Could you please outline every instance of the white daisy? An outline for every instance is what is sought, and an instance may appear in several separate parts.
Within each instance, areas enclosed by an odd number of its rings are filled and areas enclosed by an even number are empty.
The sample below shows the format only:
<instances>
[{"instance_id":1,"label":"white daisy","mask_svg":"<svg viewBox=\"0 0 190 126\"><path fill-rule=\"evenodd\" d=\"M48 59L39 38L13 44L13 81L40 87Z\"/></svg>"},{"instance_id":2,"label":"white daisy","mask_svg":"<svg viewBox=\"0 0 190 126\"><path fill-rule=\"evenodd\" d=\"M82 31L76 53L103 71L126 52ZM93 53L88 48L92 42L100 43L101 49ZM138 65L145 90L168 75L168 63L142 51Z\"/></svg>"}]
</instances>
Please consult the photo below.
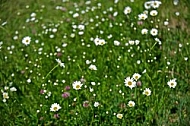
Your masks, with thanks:
<instances>
[{"instance_id":1,"label":"white daisy","mask_svg":"<svg viewBox=\"0 0 190 126\"><path fill-rule=\"evenodd\" d=\"M135 106L135 102L133 101L129 101L128 104L129 107L134 107Z\"/></svg>"},{"instance_id":2,"label":"white daisy","mask_svg":"<svg viewBox=\"0 0 190 126\"><path fill-rule=\"evenodd\" d=\"M14 87L12 87L11 86L10 91L12 91L13 92L18 90Z\"/></svg>"},{"instance_id":3,"label":"white daisy","mask_svg":"<svg viewBox=\"0 0 190 126\"><path fill-rule=\"evenodd\" d=\"M91 64L89 67L90 70L97 70L97 67L95 65Z\"/></svg>"},{"instance_id":4,"label":"white daisy","mask_svg":"<svg viewBox=\"0 0 190 126\"><path fill-rule=\"evenodd\" d=\"M162 43L160 39L159 38L155 38L155 41L158 42L159 45L163 44Z\"/></svg>"},{"instance_id":5,"label":"white daisy","mask_svg":"<svg viewBox=\"0 0 190 126\"><path fill-rule=\"evenodd\" d=\"M133 40L129 40L129 44L132 45L136 44L135 43L135 41Z\"/></svg>"},{"instance_id":6,"label":"white daisy","mask_svg":"<svg viewBox=\"0 0 190 126\"><path fill-rule=\"evenodd\" d=\"M9 99L9 96L7 92L3 92L2 96L3 94L3 99Z\"/></svg>"},{"instance_id":7,"label":"white daisy","mask_svg":"<svg viewBox=\"0 0 190 126\"><path fill-rule=\"evenodd\" d=\"M57 63L62 67L65 68L65 66L63 62L62 63L60 59L56 59Z\"/></svg>"},{"instance_id":8,"label":"white daisy","mask_svg":"<svg viewBox=\"0 0 190 126\"><path fill-rule=\"evenodd\" d=\"M132 10L131 9L128 5L126 8L125 6L124 13L126 15L128 14L131 13Z\"/></svg>"},{"instance_id":9,"label":"white daisy","mask_svg":"<svg viewBox=\"0 0 190 126\"><path fill-rule=\"evenodd\" d=\"M143 91L143 95L150 96L151 94L151 90L148 88L147 88Z\"/></svg>"},{"instance_id":10,"label":"white daisy","mask_svg":"<svg viewBox=\"0 0 190 126\"><path fill-rule=\"evenodd\" d=\"M73 88L73 89L78 90L80 90L83 84L79 81L76 81L72 84Z\"/></svg>"},{"instance_id":11,"label":"white daisy","mask_svg":"<svg viewBox=\"0 0 190 126\"><path fill-rule=\"evenodd\" d=\"M150 9L151 7L151 1L148 1L144 3L145 10L146 9Z\"/></svg>"},{"instance_id":12,"label":"white daisy","mask_svg":"<svg viewBox=\"0 0 190 126\"><path fill-rule=\"evenodd\" d=\"M151 16L155 16L158 15L158 11L156 10L151 10L150 13Z\"/></svg>"},{"instance_id":13,"label":"white daisy","mask_svg":"<svg viewBox=\"0 0 190 126\"><path fill-rule=\"evenodd\" d=\"M114 40L114 44L115 46L119 46L120 44L120 42L116 40Z\"/></svg>"},{"instance_id":14,"label":"white daisy","mask_svg":"<svg viewBox=\"0 0 190 126\"><path fill-rule=\"evenodd\" d=\"M132 88L136 87L136 83L132 78L128 77L126 78L124 84L125 82L125 86L126 86L132 89Z\"/></svg>"},{"instance_id":15,"label":"white daisy","mask_svg":"<svg viewBox=\"0 0 190 126\"><path fill-rule=\"evenodd\" d=\"M141 75L137 73L135 73L133 74L133 78L136 82L141 76Z\"/></svg>"},{"instance_id":16,"label":"white daisy","mask_svg":"<svg viewBox=\"0 0 190 126\"><path fill-rule=\"evenodd\" d=\"M139 20L144 20L148 18L147 14L141 13L143 14L139 14L138 17Z\"/></svg>"},{"instance_id":17,"label":"white daisy","mask_svg":"<svg viewBox=\"0 0 190 126\"><path fill-rule=\"evenodd\" d=\"M117 118L122 119L123 118L123 114L117 114L117 116L116 114Z\"/></svg>"},{"instance_id":18,"label":"white daisy","mask_svg":"<svg viewBox=\"0 0 190 126\"><path fill-rule=\"evenodd\" d=\"M150 33L152 36L156 36L158 34L158 30L156 28L152 28L150 32Z\"/></svg>"},{"instance_id":19,"label":"white daisy","mask_svg":"<svg viewBox=\"0 0 190 126\"><path fill-rule=\"evenodd\" d=\"M106 42L104 39L99 39L99 45L103 45L107 43Z\"/></svg>"},{"instance_id":20,"label":"white daisy","mask_svg":"<svg viewBox=\"0 0 190 126\"><path fill-rule=\"evenodd\" d=\"M100 105L99 102L95 102L94 105L94 107L98 107Z\"/></svg>"},{"instance_id":21,"label":"white daisy","mask_svg":"<svg viewBox=\"0 0 190 126\"><path fill-rule=\"evenodd\" d=\"M173 3L174 5L178 5L179 1L180 0L174 0Z\"/></svg>"},{"instance_id":22,"label":"white daisy","mask_svg":"<svg viewBox=\"0 0 190 126\"><path fill-rule=\"evenodd\" d=\"M162 4L161 1L151 1L151 5L153 8L157 8Z\"/></svg>"},{"instance_id":23,"label":"white daisy","mask_svg":"<svg viewBox=\"0 0 190 126\"><path fill-rule=\"evenodd\" d=\"M85 28L85 26L83 25L78 25L78 29L80 30L84 30Z\"/></svg>"},{"instance_id":24,"label":"white daisy","mask_svg":"<svg viewBox=\"0 0 190 126\"><path fill-rule=\"evenodd\" d=\"M31 41L31 37L27 36L22 39L22 43L26 45L29 45Z\"/></svg>"},{"instance_id":25,"label":"white daisy","mask_svg":"<svg viewBox=\"0 0 190 126\"><path fill-rule=\"evenodd\" d=\"M174 79L168 81L167 84L170 88L175 88L177 84L175 77Z\"/></svg>"},{"instance_id":26,"label":"white daisy","mask_svg":"<svg viewBox=\"0 0 190 126\"><path fill-rule=\"evenodd\" d=\"M55 103L51 105L50 110L50 111L55 112L61 109L60 105L56 103Z\"/></svg>"},{"instance_id":27,"label":"white daisy","mask_svg":"<svg viewBox=\"0 0 190 126\"><path fill-rule=\"evenodd\" d=\"M100 43L99 41L101 40L99 38L95 38L94 41L94 42L96 46L101 44Z\"/></svg>"},{"instance_id":28,"label":"white daisy","mask_svg":"<svg viewBox=\"0 0 190 126\"><path fill-rule=\"evenodd\" d=\"M135 40L135 44L137 45L141 42L139 40Z\"/></svg>"},{"instance_id":29,"label":"white daisy","mask_svg":"<svg viewBox=\"0 0 190 126\"><path fill-rule=\"evenodd\" d=\"M141 30L141 34L144 35L148 33L148 29L145 29L145 28Z\"/></svg>"}]
</instances>

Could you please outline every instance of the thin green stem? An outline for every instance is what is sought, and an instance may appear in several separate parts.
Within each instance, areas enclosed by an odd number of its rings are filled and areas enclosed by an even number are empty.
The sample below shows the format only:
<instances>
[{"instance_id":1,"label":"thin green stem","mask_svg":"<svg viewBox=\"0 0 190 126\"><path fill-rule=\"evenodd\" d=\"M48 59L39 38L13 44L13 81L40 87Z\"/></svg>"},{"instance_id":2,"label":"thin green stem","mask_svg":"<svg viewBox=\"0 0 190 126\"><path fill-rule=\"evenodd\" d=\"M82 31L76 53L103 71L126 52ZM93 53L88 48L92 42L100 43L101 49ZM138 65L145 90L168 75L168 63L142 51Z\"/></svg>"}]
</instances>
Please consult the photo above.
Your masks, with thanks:
<instances>
[{"instance_id":1,"label":"thin green stem","mask_svg":"<svg viewBox=\"0 0 190 126\"><path fill-rule=\"evenodd\" d=\"M59 66L59 64L58 64L52 68L45 77L45 79L50 75L53 70Z\"/></svg>"},{"instance_id":2,"label":"thin green stem","mask_svg":"<svg viewBox=\"0 0 190 126\"><path fill-rule=\"evenodd\" d=\"M156 41L153 46L152 46L150 50L152 50L155 46L157 43L157 41Z\"/></svg>"},{"instance_id":3,"label":"thin green stem","mask_svg":"<svg viewBox=\"0 0 190 126\"><path fill-rule=\"evenodd\" d=\"M83 73L83 72L79 64L77 65L82 73Z\"/></svg>"},{"instance_id":4,"label":"thin green stem","mask_svg":"<svg viewBox=\"0 0 190 126\"><path fill-rule=\"evenodd\" d=\"M152 85L153 85L152 79L151 78L147 72L146 74Z\"/></svg>"}]
</instances>

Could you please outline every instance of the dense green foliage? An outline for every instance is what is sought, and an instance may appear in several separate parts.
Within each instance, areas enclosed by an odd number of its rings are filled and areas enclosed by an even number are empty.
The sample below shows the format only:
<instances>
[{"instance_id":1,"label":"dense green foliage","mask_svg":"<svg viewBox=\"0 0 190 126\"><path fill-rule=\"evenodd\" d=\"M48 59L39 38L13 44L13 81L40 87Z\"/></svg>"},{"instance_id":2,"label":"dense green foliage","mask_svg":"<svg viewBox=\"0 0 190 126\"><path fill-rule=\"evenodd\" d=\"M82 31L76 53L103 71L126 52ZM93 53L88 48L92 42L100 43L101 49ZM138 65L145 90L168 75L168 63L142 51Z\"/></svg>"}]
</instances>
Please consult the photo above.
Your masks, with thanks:
<instances>
[{"instance_id":1,"label":"dense green foliage","mask_svg":"<svg viewBox=\"0 0 190 126\"><path fill-rule=\"evenodd\" d=\"M189 60L190 50L189 28L188 24L189 14L188 2L180 3L174 6L173 2L163 1L159 6L153 5L146 11L145 1L137 0L132 1L126 0L92 0L87 1L65 0L61 1L53 0L23 0L15 1L12 0L8 1L1 1L0 10L0 87L2 95L0 97L0 125L5 126L29 126L44 125L48 126L52 125L69 126L79 125L84 126L92 125L93 126L145 126L149 125L154 126L172 126L176 125L185 126L190 125L189 115L190 113L190 91L190 64ZM140 18L140 14L145 14L141 17Z\"/></svg>"}]
</instances>

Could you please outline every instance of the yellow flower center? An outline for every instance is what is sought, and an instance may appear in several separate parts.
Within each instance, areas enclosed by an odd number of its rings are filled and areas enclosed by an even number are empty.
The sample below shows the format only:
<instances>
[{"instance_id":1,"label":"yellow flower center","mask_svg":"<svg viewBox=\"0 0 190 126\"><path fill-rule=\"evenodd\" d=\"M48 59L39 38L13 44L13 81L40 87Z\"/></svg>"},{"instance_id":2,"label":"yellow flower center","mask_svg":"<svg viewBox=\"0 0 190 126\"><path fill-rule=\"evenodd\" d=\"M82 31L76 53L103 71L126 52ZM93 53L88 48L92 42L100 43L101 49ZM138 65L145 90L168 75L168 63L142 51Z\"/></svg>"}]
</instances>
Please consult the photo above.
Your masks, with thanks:
<instances>
[{"instance_id":1,"label":"yellow flower center","mask_svg":"<svg viewBox=\"0 0 190 126\"><path fill-rule=\"evenodd\" d=\"M132 82L130 81L129 80L128 85L132 85Z\"/></svg>"},{"instance_id":2,"label":"yellow flower center","mask_svg":"<svg viewBox=\"0 0 190 126\"><path fill-rule=\"evenodd\" d=\"M149 92L147 91L144 93L147 95L149 95Z\"/></svg>"},{"instance_id":3,"label":"yellow flower center","mask_svg":"<svg viewBox=\"0 0 190 126\"><path fill-rule=\"evenodd\" d=\"M131 103L128 105L131 107L134 105Z\"/></svg>"},{"instance_id":4,"label":"yellow flower center","mask_svg":"<svg viewBox=\"0 0 190 126\"><path fill-rule=\"evenodd\" d=\"M56 111L56 110L59 108L55 107L52 109Z\"/></svg>"},{"instance_id":5,"label":"yellow flower center","mask_svg":"<svg viewBox=\"0 0 190 126\"><path fill-rule=\"evenodd\" d=\"M80 87L80 85L76 85L76 88L79 89Z\"/></svg>"},{"instance_id":6,"label":"yellow flower center","mask_svg":"<svg viewBox=\"0 0 190 126\"><path fill-rule=\"evenodd\" d=\"M9 97L7 96L9 95L5 94L4 93L3 98L7 98L6 99Z\"/></svg>"},{"instance_id":7,"label":"yellow flower center","mask_svg":"<svg viewBox=\"0 0 190 126\"><path fill-rule=\"evenodd\" d=\"M157 4L155 1L154 3L155 7Z\"/></svg>"}]
</instances>

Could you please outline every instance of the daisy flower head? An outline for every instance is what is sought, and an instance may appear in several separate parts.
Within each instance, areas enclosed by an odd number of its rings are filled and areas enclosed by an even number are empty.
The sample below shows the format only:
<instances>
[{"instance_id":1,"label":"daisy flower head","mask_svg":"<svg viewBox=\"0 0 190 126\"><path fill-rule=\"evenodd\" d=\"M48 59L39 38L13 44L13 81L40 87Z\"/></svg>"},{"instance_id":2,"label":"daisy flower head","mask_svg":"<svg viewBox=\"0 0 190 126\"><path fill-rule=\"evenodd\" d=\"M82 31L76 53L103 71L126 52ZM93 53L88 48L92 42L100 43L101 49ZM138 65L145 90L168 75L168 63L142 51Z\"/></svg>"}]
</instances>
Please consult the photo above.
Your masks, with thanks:
<instances>
[{"instance_id":1,"label":"daisy flower head","mask_svg":"<svg viewBox=\"0 0 190 126\"><path fill-rule=\"evenodd\" d=\"M155 0L156 1L151 1L151 6L155 9L156 8L160 8L158 7L162 4L161 1Z\"/></svg>"},{"instance_id":2,"label":"daisy flower head","mask_svg":"<svg viewBox=\"0 0 190 126\"><path fill-rule=\"evenodd\" d=\"M158 34L158 30L156 28L152 28L150 32L150 33L152 36L156 36Z\"/></svg>"},{"instance_id":3,"label":"daisy flower head","mask_svg":"<svg viewBox=\"0 0 190 126\"><path fill-rule=\"evenodd\" d=\"M145 10L146 9L150 9L151 7L151 1L148 1L144 3Z\"/></svg>"},{"instance_id":4,"label":"daisy flower head","mask_svg":"<svg viewBox=\"0 0 190 126\"><path fill-rule=\"evenodd\" d=\"M133 101L129 101L128 104L129 107L134 107L135 106L135 102Z\"/></svg>"},{"instance_id":5,"label":"daisy flower head","mask_svg":"<svg viewBox=\"0 0 190 126\"><path fill-rule=\"evenodd\" d=\"M151 90L148 88L147 88L143 91L143 95L150 96L151 94Z\"/></svg>"},{"instance_id":6,"label":"daisy flower head","mask_svg":"<svg viewBox=\"0 0 190 126\"><path fill-rule=\"evenodd\" d=\"M122 119L123 118L123 114L117 114L117 116L116 114L117 118Z\"/></svg>"},{"instance_id":7,"label":"daisy flower head","mask_svg":"<svg viewBox=\"0 0 190 126\"><path fill-rule=\"evenodd\" d=\"M106 42L104 39L100 39L99 41L99 45L101 45L101 46L107 43Z\"/></svg>"},{"instance_id":8,"label":"daisy flower head","mask_svg":"<svg viewBox=\"0 0 190 126\"><path fill-rule=\"evenodd\" d=\"M155 16L158 15L158 11L156 10L151 10L150 13L151 16Z\"/></svg>"},{"instance_id":9,"label":"daisy flower head","mask_svg":"<svg viewBox=\"0 0 190 126\"><path fill-rule=\"evenodd\" d=\"M141 13L143 14L139 14L138 17L139 20L146 20L148 18L147 14Z\"/></svg>"},{"instance_id":10,"label":"daisy flower head","mask_svg":"<svg viewBox=\"0 0 190 126\"><path fill-rule=\"evenodd\" d=\"M83 84L79 81L76 81L72 84L73 88L73 89L78 90L80 90Z\"/></svg>"},{"instance_id":11,"label":"daisy flower head","mask_svg":"<svg viewBox=\"0 0 190 126\"><path fill-rule=\"evenodd\" d=\"M132 79L134 78L127 77L126 79L125 77L125 82L124 82L126 87L128 87L132 89L132 88L136 87L136 82Z\"/></svg>"},{"instance_id":12,"label":"daisy flower head","mask_svg":"<svg viewBox=\"0 0 190 126\"><path fill-rule=\"evenodd\" d=\"M115 46L119 46L120 44L120 42L116 40L114 40L114 44Z\"/></svg>"},{"instance_id":13,"label":"daisy flower head","mask_svg":"<svg viewBox=\"0 0 190 126\"><path fill-rule=\"evenodd\" d=\"M137 73L135 73L133 74L133 78L136 82L141 76L141 75Z\"/></svg>"},{"instance_id":14,"label":"daisy flower head","mask_svg":"<svg viewBox=\"0 0 190 126\"><path fill-rule=\"evenodd\" d=\"M168 81L167 84L170 88L175 88L177 84L175 77L174 79Z\"/></svg>"},{"instance_id":15,"label":"daisy flower head","mask_svg":"<svg viewBox=\"0 0 190 126\"><path fill-rule=\"evenodd\" d=\"M91 64L89 67L90 70L97 70L97 67L95 65Z\"/></svg>"},{"instance_id":16,"label":"daisy flower head","mask_svg":"<svg viewBox=\"0 0 190 126\"><path fill-rule=\"evenodd\" d=\"M29 45L31 41L31 37L27 36L22 39L22 43L27 46L28 45Z\"/></svg>"},{"instance_id":17,"label":"daisy flower head","mask_svg":"<svg viewBox=\"0 0 190 126\"><path fill-rule=\"evenodd\" d=\"M126 8L125 6L124 13L126 15L128 14L131 13L132 10L131 7L127 6Z\"/></svg>"},{"instance_id":18,"label":"daisy flower head","mask_svg":"<svg viewBox=\"0 0 190 126\"><path fill-rule=\"evenodd\" d=\"M107 43L106 42L104 39L96 38L95 37L94 42L96 46L101 45L101 46Z\"/></svg>"},{"instance_id":19,"label":"daisy flower head","mask_svg":"<svg viewBox=\"0 0 190 126\"><path fill-rule=\"evenodd\" d=\"M144 35L148 33L148 29L145 29L145 28L141 30L141 34Z\"/></svg>"},{"instance_id":20,"label":"daisy flower head","mask_svg":"<svg viewBox=\"0 0 190 126\"><path fill-rule=\"evenodd\" d=\"M159 45L163 44L162 43L160 39L159 38L155 38L155 41L158 42Z\"/></svg>"},{"instance_id":21,"label":"daisy flower head","mask_svg":"<svg viewBox=\"0 0 190 126\"><path fill-rule=\"evenodd\" d=\"M129 40L129 44L132 45L136 44L135 43L135 41L133 40Z\"/></svg>"},{"instance_id":22,"label":"daisy flower head","mask_svg":"<svg viewBox=\"0 0 190 126\"><path fill-rule=\"evenodd\" d=\"M100 40L99 38L95 38L94 41L94 42L96 46L99 45L100 45L99 39Z\"/></svg>"},{"instance_id":23,"label":"daisy flower head","mask_svg":"<svg viewBox=\"0 0 190 126\"><path fill-rule=\"evenodd\" d=\"M135 44L137 45L141 42L139 40L135 40Z\"/></svg>"},{"instance_id":24,"label":"daisy flower head","mask_svg":"<svg viewBox=\"0 0 190 126\"><path fill-rule=\"evenodd\" d=\"M60 110L61 108L59 104L55 103L51 105L50 110L50 111L55 112Z\"/></svg>"},{"instance_id":25,"label":"daisy flower head","mask_svg":"<svg viewBox=\"0 0 190 126\"><path fill-rule=\"evenodd\" d=\"M178 5L179 1L180 0L174 0L173 3L174 5Z\"/></svg>"},{"instance_id":26,"label":"daisy flower head","mask_svg":"<svg viewBox=\"0 0 190 126\"><path fill-rule=\"evenodd\" d=\"M99 102L95 102L94 105L94 107L97 107L101 104Z\"/></svg>"},{"instance_id":27,"label":"daisy flower head","mask_svg":"<svg viewBox=\"0 0 190 126\"><path fill-rule=\"evenodd\" d=\"M9 96L7 92L3 92L2 96L3 94L3 99L9 99Z\"/></svg>"},{"instance_id":28,"label":"daisy flower head","mask_svg":"<svg viewBox=\"0 0 190 126\"><path fill-rule=\"evenodd\" d=\"M60 59L56 59L56 61L61 67L65 68L65 66L63 62L62 63Z\"/></svg>"}]
</instances>

